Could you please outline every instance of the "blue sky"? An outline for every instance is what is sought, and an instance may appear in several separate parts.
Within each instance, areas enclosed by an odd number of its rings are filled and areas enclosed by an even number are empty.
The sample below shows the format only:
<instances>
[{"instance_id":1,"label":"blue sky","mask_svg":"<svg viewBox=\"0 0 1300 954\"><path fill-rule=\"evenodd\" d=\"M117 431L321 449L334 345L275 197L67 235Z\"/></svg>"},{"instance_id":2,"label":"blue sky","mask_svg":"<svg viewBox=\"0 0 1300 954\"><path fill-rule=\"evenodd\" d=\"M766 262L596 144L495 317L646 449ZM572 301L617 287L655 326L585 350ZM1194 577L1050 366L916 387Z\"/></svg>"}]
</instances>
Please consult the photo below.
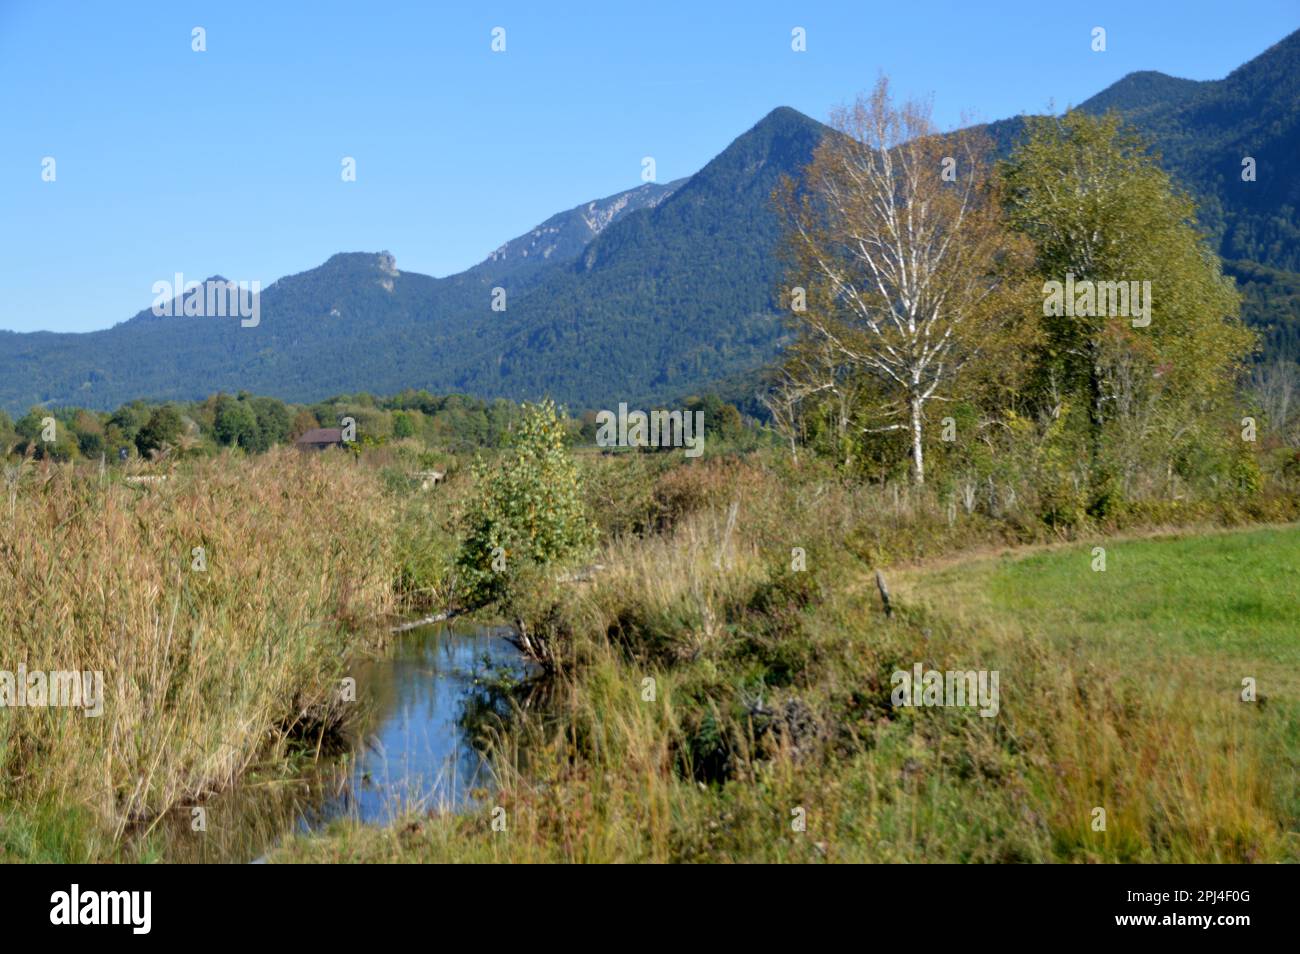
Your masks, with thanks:
<instances>
[{"instance_id":1,"label":"blue sky","mask_svg":"<svg viewBox=\"0 0 1300 954\"><path fill-rule=\"evenodd\" d=\"M111 326L150 305L152 284L178 271L195 280L214 274L263 284L318 265L336 251L392 251L400 269L443 275L461 270L557 211L639 184L642 156L655 157L659 182L692 173L775 106L790 105L818 119L887 72L901 94L933 94L936 119L945 126L1078 103L1133 70L1152 69L1197 80L1219 78L1300 26L1297 0L1251 2L931 2L561 3L105 3L0 1L0 329L80 331ZM1092 53L1089 34L1096 25L1107 29L1107 52ZM791 51L791 29L806 28L808 52ZM357 182L340 181L344 156L356 159ZM506 28L506 52L491 52L491 30ZM206 29L206 53L190 49L194 26ZM56 181L40 179L45 156L56 158Z\"/></svg>"}]
</instances>

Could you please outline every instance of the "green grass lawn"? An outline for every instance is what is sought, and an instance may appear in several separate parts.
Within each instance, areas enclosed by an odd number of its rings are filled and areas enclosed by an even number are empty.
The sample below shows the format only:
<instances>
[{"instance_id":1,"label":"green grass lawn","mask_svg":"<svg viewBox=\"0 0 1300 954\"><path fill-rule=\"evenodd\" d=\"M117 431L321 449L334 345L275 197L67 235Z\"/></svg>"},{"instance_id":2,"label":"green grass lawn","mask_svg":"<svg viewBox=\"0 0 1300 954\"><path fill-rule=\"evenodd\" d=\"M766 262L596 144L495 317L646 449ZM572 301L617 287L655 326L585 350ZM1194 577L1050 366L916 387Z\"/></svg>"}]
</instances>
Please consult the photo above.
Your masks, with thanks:
<instances>
[{"instance_id":1,"label":"green grass lawn","mask_svg":"<svg viewBox=\"0 0 1300 954\"><path fill-rule=\"evenodd\" d=\"M1216 673L1239 672L1256 678L1263 693L1296 699L1300 676L1300 527L1287 527L1252 531L1125 540L975 561L914 576L914 593L934 608L956 603L962 616L980 614L1062 648L1083 644L1090 653L1103 654L1111 661L1161 668L1174 661L1194 663ZM1105 546L1105 571L1093 570L1094 546Z\"/></svg>"}]
</instances>

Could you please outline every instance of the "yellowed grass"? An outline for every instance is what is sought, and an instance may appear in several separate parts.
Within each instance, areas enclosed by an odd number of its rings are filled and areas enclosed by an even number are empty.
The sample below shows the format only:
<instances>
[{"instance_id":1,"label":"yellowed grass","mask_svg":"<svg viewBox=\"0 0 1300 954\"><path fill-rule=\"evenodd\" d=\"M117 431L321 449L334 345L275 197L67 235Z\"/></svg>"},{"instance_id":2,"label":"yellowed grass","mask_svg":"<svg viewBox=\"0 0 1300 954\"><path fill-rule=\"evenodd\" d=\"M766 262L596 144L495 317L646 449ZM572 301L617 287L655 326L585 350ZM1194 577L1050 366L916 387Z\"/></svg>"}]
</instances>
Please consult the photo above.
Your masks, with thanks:
<instances>
[{"instance_id":1,"label":"yellowed grass","mask_svg":"<svg viewBox=\"0 0 1300 954\"><path fill-rule=\"evenodd\" d=\"M228 455L176 467L164 481L129 484L91 469L27 467L13 490L12 517L0 524L0 669L103 671L105 701L99 719L68 709L0 709L0 791L11 804L48 803L82 808L117 833L132 819L147 820L177 803L226 786L258 757L283 750L289 725L332 699L340 664L364 640L365 620L392 609L388 522L375 480L342 455L306 455L283 449L254 459ZM203 547L207 570L194 570L195 547Z\"/></svg>"}]
</instances>

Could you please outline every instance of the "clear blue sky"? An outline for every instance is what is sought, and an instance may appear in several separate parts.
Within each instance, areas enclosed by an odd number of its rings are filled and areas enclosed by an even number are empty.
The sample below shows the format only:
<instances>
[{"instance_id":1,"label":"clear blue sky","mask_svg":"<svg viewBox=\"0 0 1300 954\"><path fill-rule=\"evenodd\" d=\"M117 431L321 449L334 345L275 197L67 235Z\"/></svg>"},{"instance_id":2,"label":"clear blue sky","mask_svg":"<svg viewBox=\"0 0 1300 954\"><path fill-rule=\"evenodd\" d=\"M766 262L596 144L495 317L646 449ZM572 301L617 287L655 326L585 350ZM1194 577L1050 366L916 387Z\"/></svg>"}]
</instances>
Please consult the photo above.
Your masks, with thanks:
<instances>
[{"instance_id":1,"label":"clear blue sky","mask_svg":"<svg viewBox=\"0 0 1300 954\"><path fill-rule=\"evenodd\" d=\"M790 105L818 119L887 72L902 94L932 94L941 126L1078 103L1131 71L1147 68L1194 79L1218 79L1300 26L1298 0L1240 2L838 2L470 3L328 2L100 3L0 1L0 329L91 330L123 321L152 302L151 285L179 271L194 281L212 274L263 283L316 266L337 251L392 251L400 269L443 275L461 270L557 211L639 184L642 156L655 156L659 182L692 173L775 106ZM1108 52L1089 50L1093 26L1108 30ZM806 27L808 52L791 52L791 28ZM356 157L357 182L339 179L343 156ZM191 51L191 28L207 30L207 52ZM506 28L506 53L492 53L490 31ZM40 181L44 156L56 158L56 182Z\"/></svg>"}]
</instances>

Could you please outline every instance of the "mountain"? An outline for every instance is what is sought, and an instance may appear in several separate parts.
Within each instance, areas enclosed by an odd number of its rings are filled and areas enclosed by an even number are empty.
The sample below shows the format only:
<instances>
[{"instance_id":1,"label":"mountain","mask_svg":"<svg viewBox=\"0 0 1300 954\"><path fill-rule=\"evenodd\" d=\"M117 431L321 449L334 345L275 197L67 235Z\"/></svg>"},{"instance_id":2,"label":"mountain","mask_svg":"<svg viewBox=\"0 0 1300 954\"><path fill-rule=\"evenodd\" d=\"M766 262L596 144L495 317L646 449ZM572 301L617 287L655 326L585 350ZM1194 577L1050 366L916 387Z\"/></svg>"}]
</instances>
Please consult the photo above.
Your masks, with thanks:
<instances>
[{"instance_id":1,"label":"mountain","mask_svg":"<svg viewBox=\"0 0 1300 954\"><path fill-rule=\"evenodd\" d=\"M108 409L135 398L190 399L221 390L245 390L303 402L358 389L387 394L409 387L523 398L549 394L578 408L677 395L725 374L753 371L774 355L780 330L770 307L776 272L771 253L778 229L768 199L780 175L796 173L808 160L825 127L790 108L776 109L692 177L663 185L652 183L563 212L503 246L468 271L442 279L401 271L389 253L344 253L312 270L280 279L261 292L257 327L242 327L235 318L157 317L149 309L108 330L79 334L0 332L0 407L17 414L38 403ZM505 311L492 311L492 289L505 289Z\"/></svg>"},{"instance_id":2,"label":"mountain","mask_svg":"<svg viewBox=\"0 0 1300 954\"><path fill-rule=\"evenodd\" d=\"M480 264L470 269L468 273L492 281L526 278L535 274L554 261L571 261L577 258L585 247L610 225L629 213L659 205L688 180L683 178L667 184L649 183L601 200L595 200L551 217L528 233L505 243Z\"/></svg>"},{"instance_id":3,"label":"mountain","mask_svg":"<svg viewBox=\"0 0 1300 954\"><path fill-rule=\"evenodd\" d=\"M742 136L657 207L633 213L592 242L572 265L552 272L496 322L495 334L485 338L451 383L456 389L484 395L537 396L547 392L584 406L613 407L620 401L666 400L726 375L755 370L772 359L783 328L773 317L773 295L779 274L773 253L779 230L769 199L781 175L794 174L808 162L826 127L791 109L779 107Z\"/></svg>"},{"instance_id":4,"label":"mountain","mask_svg":"<svg viewBox=\"0 0 1300 954\"><path fill-rule=\"evenodd\" d=\"M1206 83L1174 77L1155 71L1139 71L1129 74L1111 86L1087 100L1080 108L1093 113L1103 113L1114 109L1123 113L1129 121L1140 121L1149 113L1164 113L1193 98Z\"/></svg>"},{"instance_id":5,"label":"mountain","mask_svg":"<svg viewBox=\"0 0 1300 954\"><path fill-rule=\"evenodd\" d=\"M1295 214L1300 206L1300 178L1293 167L1300 152L1300 31L1295 32L1219 81L1192 81L1154 72L1132 73L1080 105L1079 109L1096 114L1116 110L1154 142L1166 171L1197 198L1199 223L1207 230L1243 294L1243 320L1261 332L1263 355L1300 361L1300 228ZM1255 181L1243 180L1243 159L1255 159Z\"/></svg>"},{"instance_id":6,"label":"mountain","mask_svg":"<svg viewBox=\"0 0 1300 954\"><path fill-rule=\"evenodd\" d=\"M523 399L549 394L576 409L673 400L699 388L720 387L743 396L758 370L779 352L783 331L774 309L777 226L769 198L781 174L797 175L828 128L784 106L773 111L689 179L644 185L555 215L459 275L437 278L401 271L388 253L340 253L315 269L280 279L262 292L258 327L243 328L235 318L156 317L149 310L107 330L80 334L0 332L0 408L17 414L38 403L107 409L136 398L183 399L242 389L302 402L360 390L390 394L409 387ZM1199 82L1148 71L1130 74L1078 107L1092 113L1118 110L1152 139L1172 177L1197 197L1203 222L1243 291L1246 320L1262 329L1268 353L1300 359L1300 231L1295 222L1300 180L1287 165L1300 150L1300 38L1298 31L1221 80ZM988 131L1004 155L1025 127L1018 116L989 124ZM1256 181L1241 180L1241 159L1256 159ZM505 311L492 311L493 288L505 289Z\"/></svg>"},{"instance_id":7,"label":"mountain","mask_svg":"<svg viewBox=\"0 0 1300 954\"><path fill-rule=\"evenodd\" d=\"M480 264L445 280L398 270L390 253L340 253L315 269L282 278L261 292L258 325L242 328L238 318L184 317L179 306L168 316L155 316L150 308L107 330L77 334L0 332L0 408L16 414L35 404L71 404L104 410L137 398L188 399L221 390L245 390L303 400L354 390L397 391L412 381L429 380L430 356L448 355L448 343L476 312L488 310L492 288L503 285L511 295L528 287L540 271L572 262L595 237L630 213L657 206L682 183L650 183L555 215L525 235L504 244ZM209 284L225 280L215 276L204 281L203 298Z\"/></svg>"},{"instance_id":8,"label":"mountain","mask_svg":"<svg viewBox=\"0 0 1300 954\"><path fill-rule=\"evenodd\" d=\"M1300 226L1295 219L1300 200L1300 177L1293 168L1300 151L1300 31L1295 32L1222 79L1197 82L1153 72L1132 73L1080 105L1079 109L1096 114L1114 109L1154 141L1165 165L1177 181L1197 196L1202 224L1214 235L1223 258L1249 260L1274 269L1300 272ZM1256 181L1242 181L1243 158L1256 159Z\"/></svg>"}]
</instances>

